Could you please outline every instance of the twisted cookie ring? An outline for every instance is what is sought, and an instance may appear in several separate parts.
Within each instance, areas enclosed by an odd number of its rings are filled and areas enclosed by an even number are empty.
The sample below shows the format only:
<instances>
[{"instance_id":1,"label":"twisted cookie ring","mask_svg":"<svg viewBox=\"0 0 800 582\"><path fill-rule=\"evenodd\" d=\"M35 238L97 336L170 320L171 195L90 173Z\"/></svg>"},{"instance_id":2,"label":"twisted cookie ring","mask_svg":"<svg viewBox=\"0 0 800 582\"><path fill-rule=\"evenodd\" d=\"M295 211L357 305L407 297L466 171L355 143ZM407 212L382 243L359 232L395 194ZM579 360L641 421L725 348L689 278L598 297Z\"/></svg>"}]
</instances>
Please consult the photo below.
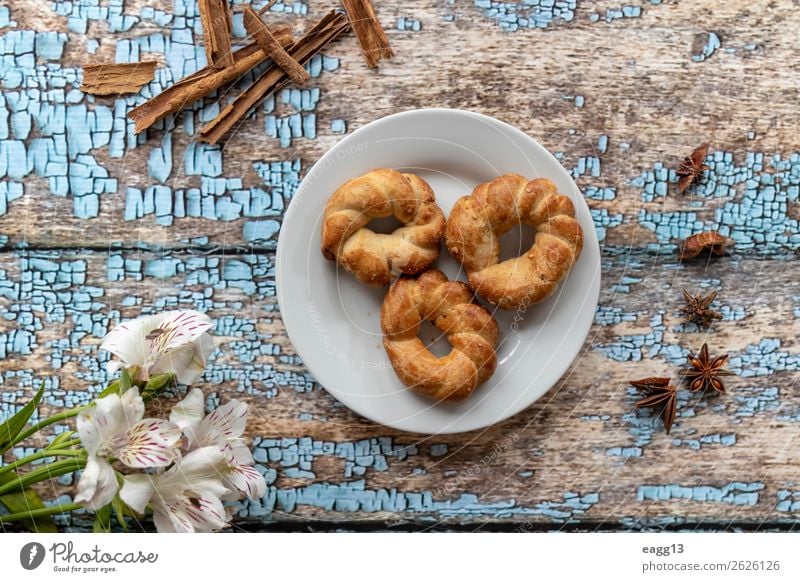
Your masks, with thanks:
<instances>
[{"instance_id":1,"label":"twisted cookie ring","mask_svg":"<svg viewBox=\"0 0 800 582\"><path fill-rule=\"evenodd\" d=\"M513 310L523 308L541 301L554 292L558 284L567 274L580 255L583 243L582 230L575 218L575 209L569 197L559 194L554 184L546 179L529 180L517 174L508 174L477 186L470 195L458 199L446 224L446 244L449 251L466 268L469 284L479 296L503 309ZM536 228L535 242L531 249L520 257L499 262L500 245L499 237L521 222Z\"/></svg>"},{"instance_id":2,"label":"twisted cookie ring","mask_svg":"<svg viewBox=\"0 0 800 582\"><path fill-rule=\"evenodd\" d=\"M326 259L333 260L364 283L378 286L388 284L394 274L416 274L428 268L437 259L445 224L444 214L437 205L431 188L424 180L413 174L404 174L391 169L378 169L346 183L333 193L325 207L321 238L321 250ZM390 234L378 234L364 226L372 219L392 215L405 225Z\"/></svg>"},{"instance_id":3,"label":"twisted cookie ring","mask_svg":"<svg viewBox=\"0 0 800 582\"><path fill-rule=\"evenodd\" d=\"M442 401L455 401L464 399L493 374L496 367L496 346L499 329L494 318L487 310L473 302L473 295L464 283L451 281L439 270L428 270L417 278L402 277L394 283L385 297L381 311L381 324L384 335L383 343L395 371L402 382L415 392ZM440 331L446 334L452 348L451 353L441 359L434 356L417 336L422 320L431 320Z\"/></svg>"}]
</instances>

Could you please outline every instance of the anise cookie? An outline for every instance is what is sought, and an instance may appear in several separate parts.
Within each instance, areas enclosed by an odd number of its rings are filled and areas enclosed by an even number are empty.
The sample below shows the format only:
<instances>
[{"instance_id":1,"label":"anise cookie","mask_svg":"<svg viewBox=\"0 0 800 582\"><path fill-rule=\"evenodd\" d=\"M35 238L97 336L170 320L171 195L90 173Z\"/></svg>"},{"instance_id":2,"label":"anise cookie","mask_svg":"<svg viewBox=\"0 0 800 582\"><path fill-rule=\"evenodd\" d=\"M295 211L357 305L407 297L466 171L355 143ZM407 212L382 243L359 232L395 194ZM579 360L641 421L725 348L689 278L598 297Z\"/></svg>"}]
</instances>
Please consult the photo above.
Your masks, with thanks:
<instances>
[{"instance_id":1,"label":"anise cookie","mask_svg":"<svg viewBox=\"0 0 800 582\"><path fill-rule=\"evenodd\" d=\"M458 401L467 397L493 374L497 365L495 349L498 337L498 326L493 316L484 308L473 301L473 294L465 283L450 280L439 270L429 270L415 278L401 277L390 288L384 300L381 311L381 322L384 346L395 372L401 381L413 391L440 401ZM434 356L417 335L423 320L429 320L446 336L452 347L451 353L441 358Z\"/></svg>"},{"instance_id":2,"label":"anise cookie","mask_svg":"<svg viewBox=\"0 0 800 582\"><path fill-rule=\"evenodd\" d=\"M349 181L336 190L325 206L321 237L321 249L325 258L336 262L363 282L375 286L387 285L393 277L402 274L417 274L428 268L438 257L445 224L444 214L435 202L434 194L429 185L419 176L390 169L378 169ZM377 233L365 227L372 219L393 216L404 225L390 234Z\"/></svg>"},{"instance_id":3,"label":"anise cookie","mask_svg":"<svg viewBox=\"0 0 800 582\"><path fill-rule=\"evenodd\" d=\"M523 309L550 296L578 259L583 245L582 230L575 217L575 208L570 197L558 193L555 185L547 179L528 180L518 174L506 174L476 187L470 195L460 198L456 203L447 222L445 238L447 249L466 269L469 284L479 296L504 310ZM520 257L499 262L500 248L499 237L521 223L536 229L534 245Z\"/></svg>"}]
</instances>

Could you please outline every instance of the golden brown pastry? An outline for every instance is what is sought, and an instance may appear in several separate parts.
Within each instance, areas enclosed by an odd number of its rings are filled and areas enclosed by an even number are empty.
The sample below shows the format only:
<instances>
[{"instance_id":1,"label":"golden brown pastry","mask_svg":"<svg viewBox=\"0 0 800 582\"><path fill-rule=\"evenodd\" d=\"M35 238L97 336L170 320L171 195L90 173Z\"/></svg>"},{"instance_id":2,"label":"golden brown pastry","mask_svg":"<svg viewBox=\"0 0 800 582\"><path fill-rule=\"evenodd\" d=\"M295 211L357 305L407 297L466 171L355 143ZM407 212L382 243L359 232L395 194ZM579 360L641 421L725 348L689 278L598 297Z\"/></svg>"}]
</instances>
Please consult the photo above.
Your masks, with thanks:
<instances>
[{"instance_id":1,"label":"golden brown pastry","mask_svg":"<svg viewBox=\"0 0 800 582\"><path fill-rule=\"evenodd\" d=\"M321 239L321 250L326 259L333 260L367 284L379 286L389 284L393 275L419 273L428 268L438 257L445 224L444 214L436 204L434 195L429 185L418 176L389 169L379 169L349 181L336 190L327 203L324 212ZM390 234L379 234L365 227L372 218L392 216L405 225Z\"/></svg>"},{"instance_id":2,"label":"golden brown pastry","mask_svg":"<svg viewBox=\"0 0 800 582\"><path fill-rule=\"evenodd\" d=\"M381 324L384 335L383 343L396 374L404 384L417 393L442 401L455 401L464 399L493 374L496 368L496 345L498 337L498 326L493 316L484 308L473 302L473 294L464 283L449 280L440 270L429 270L415 278L403 277L397 280L388 291L381 308ZM441 359L434 356L417 336L423 320L431 320L436 328L446 335L452 347L451 353Z\"/></svg>"},{"instance_id":3,"label":"golden brown pastry","mask_svg":"<svg viewBox=\"0 0 800 582\"><path fill-rule=\"evenodd\" d=\"M449 251L466 268L469 284L479 296L503 309L521 309L541 301L554 292L559 282L565 277L580 255L583 243L582 230L575 218L575 208L570 198L557 192L555 185L547 179L528 180L518 174L506 174L476 187L470 195L460 198L454 206L446 225L446 245ZM535 242L531 249L519 257L499 262L500 246L499 237L520 223L536 228Z\"/></svg>"}]
</instances>

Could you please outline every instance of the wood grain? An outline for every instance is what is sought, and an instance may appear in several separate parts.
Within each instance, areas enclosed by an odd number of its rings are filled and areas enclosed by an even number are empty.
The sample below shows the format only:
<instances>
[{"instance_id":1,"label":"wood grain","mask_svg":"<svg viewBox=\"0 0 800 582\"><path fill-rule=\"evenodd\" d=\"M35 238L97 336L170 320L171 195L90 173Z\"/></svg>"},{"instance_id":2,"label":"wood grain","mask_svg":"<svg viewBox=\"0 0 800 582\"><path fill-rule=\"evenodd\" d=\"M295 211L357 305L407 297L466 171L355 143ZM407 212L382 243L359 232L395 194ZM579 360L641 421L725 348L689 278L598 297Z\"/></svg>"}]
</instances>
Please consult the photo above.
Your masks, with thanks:
<instances>
[{"instance_id":1,"label":"wood grain","mask_svg":"<svg viewBox=\"0 0 800 582\"><path fill-rule=\"evenodd\" d=\"M221 346L203 388L221 400L246 397L256 411L248 431L271 486L264 502L241 506L236 526L246 529L680 529L793 529L800 506L796 473L800 399L795 387L800 358L796 334L800 295L792 251L800 245L796 189L800 183L800 139L795 127L799 9L789 0L755 4L746 0L642 3L639 17L606 18L620 3L579 1L571 21L557 18L544 27L506 32L476 2L417 1L374 4L396 56L373 71L366 66L354 35L346 35L325 51L340 62L312 78L320 96L308 110L296 109L291 92L253 115L221 149L222 174L214 178L193 173L184 155L197 139L183 130L188 116L200 127L201 109L179 115L174 130L152 129L120 158L101 146L90 153L119 182L113 192L100 195L96 217L77 218L72 196L54 196L46 178L32 173L2 183L23 183L25 192L0 213L0 313L0 417L41 375L48 378L46 403L52 409L86 400L107 379L95 351L107 326L148 309L199 308L217 320ZM419 437L372 424L344 408L313 382L286 337L274 297L274 236L248 240L248 223L272 219L278 225L291 192L280 172L264 170L264 163L299 163L301 177L339 138L343 120L348 133L383 115L418 107L457 107L489 114L515 125L558 155L586 194L603 242L603 287L596 320L582 351L560 383L528 410L488 430L446 437ZM126 220L127 188L168 187L170 196L217 178L242 179L232 190L260 189L273 196L276 212L256 218L239 215L230 220L186 216L161 225L153 212ZM648 376L675 376L687 353L707 341L713 353L730 353L734 378L727 398L681 394L671 436L644 410L635 412L628 380ZM658 177L706 140L720 156L693 197L675 195L677 176ZM737 242L726 256L679 263L676 251L681 238L716 225ZM717 307L726 316L707 333L681 324L682 289L720 292ZM29 0L10 8L17 29L66 31L66 19ZM292 136L286 148L264 131L270 115L278 125L314 113L315 137ZM88 35L71 33L59 65L65 69L85 63L84 42L102 23L91 23ZM173 167L164 181L148 175L148 160L168 135ZM300 31L336 4L332 1L310 4L308 17L268 14L267 23L290 22ZM170 31L153 20L144 20L112 40ZM115 48L103 40L96 58L111 63ZM699 61L712 30L722 45ZM420 31L394 27L400 18L421 22ZM86 107L114 107L114 99L97 98ZM667 195L648 192L648 180L667 188ZM205 105L236 96L236 85ZM140 2L126 2L126 13L138 14ZM147 3L171 11L170 2ZM216 202L232 193L209 194Z\"/></svg>"}]
</instances>

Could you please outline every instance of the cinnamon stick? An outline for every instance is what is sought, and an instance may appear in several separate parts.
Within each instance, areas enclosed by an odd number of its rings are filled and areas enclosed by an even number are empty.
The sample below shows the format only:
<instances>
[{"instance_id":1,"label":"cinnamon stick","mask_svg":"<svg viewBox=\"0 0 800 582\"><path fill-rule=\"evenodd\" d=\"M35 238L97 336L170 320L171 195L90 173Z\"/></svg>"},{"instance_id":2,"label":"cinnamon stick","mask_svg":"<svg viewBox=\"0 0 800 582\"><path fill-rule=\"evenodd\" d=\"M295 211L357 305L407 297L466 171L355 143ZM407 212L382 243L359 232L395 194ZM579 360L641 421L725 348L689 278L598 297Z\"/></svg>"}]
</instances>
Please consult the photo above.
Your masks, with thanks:
<instances>
[{"instance_id":1,"label":"cinnamon stick","mask_svg":"<svg viewBox=\"0 0 800 582\"><path fill-rule=\"evenodd\" d=\"M341 0L349 19L358 40L367 64L370 68L375 68L381 59L388 59L392 57L393 53L387 37L376 16L371 0Z\"/></svg>"},{"instance_id":2,"label":"cinnamon stick","mask_svg":"<svg viewBox=\"0 0 800 582\"><path fill-rule=\"evenodd\" d=\"M218 143L248 112L268 95L288 83L289 77L279 66L273 65L264 72L262 76L221 111L214 119L201 129L199 140L212 144ZM293 59L303 64L325 47L331 41L347 30L348 26L347 18L339 12L332 11L325 16L303 37L294 43L287 51Z\"/></svg>"},{"instance_id":3,"label":"cinnamon stick","mask_svg":"<svg viewBox=\"0 0 800 582\"><path fill-rule=\"evenodd\" d=\"M256 66L269 58L255 42L233 52L234 65L218 70L210 66L206 67L172 85L154 97L130 111L127 116L135 122L135 132L139 133L166 116L176 112L240 77ZM282 27L275 30L274 34L283 47L292 44L291 28Z\"/></svg>"},{"instance_id":4,"label":"cinnamon stick","mask_svg":"<svg viewBox=\"0 0 800 582\"><path fill-rule=\"evenodd\" d=\"M247 5L244 9L244 24L246 31L269 57L296 83L301 85L310 79L310 76L300 64L290 56L261 19L258 13Z\"/></svg>"},{"instance_id":5,"label":"cinnamon stick","mask_svg":"<svg viewBox=\"0 0 800 582\"><path fill-rule=\"evenodd\" d=\"M278 0L270 0L256 13L260 16L262 15L272 7L277 1Z\"/></svg>"},{"instance_id":6,"label":"cinnamon stick","mask_svg":"<svg viewBox=\"0 0 800 582\"><path fill-rule=\"evenodd\" d=\"M135 93L139 91L142 87L153 80L157 61L145 61L130 63L89 65L83 66L83 81L80 89L85 93L102 96Z\"/></svg>"},{"instance_id":7,"label":"cinnamon stick","mask_svg":"<svg viewBox=\"0 0 800 582\"><path fill-rule=\"evenodd\" d=\"M228 0L198 0L198 5L205 42L205 48L208 64L215 68L231 67L234 63L231 45L232 21Z\"/></svg>"}]
</instances>

